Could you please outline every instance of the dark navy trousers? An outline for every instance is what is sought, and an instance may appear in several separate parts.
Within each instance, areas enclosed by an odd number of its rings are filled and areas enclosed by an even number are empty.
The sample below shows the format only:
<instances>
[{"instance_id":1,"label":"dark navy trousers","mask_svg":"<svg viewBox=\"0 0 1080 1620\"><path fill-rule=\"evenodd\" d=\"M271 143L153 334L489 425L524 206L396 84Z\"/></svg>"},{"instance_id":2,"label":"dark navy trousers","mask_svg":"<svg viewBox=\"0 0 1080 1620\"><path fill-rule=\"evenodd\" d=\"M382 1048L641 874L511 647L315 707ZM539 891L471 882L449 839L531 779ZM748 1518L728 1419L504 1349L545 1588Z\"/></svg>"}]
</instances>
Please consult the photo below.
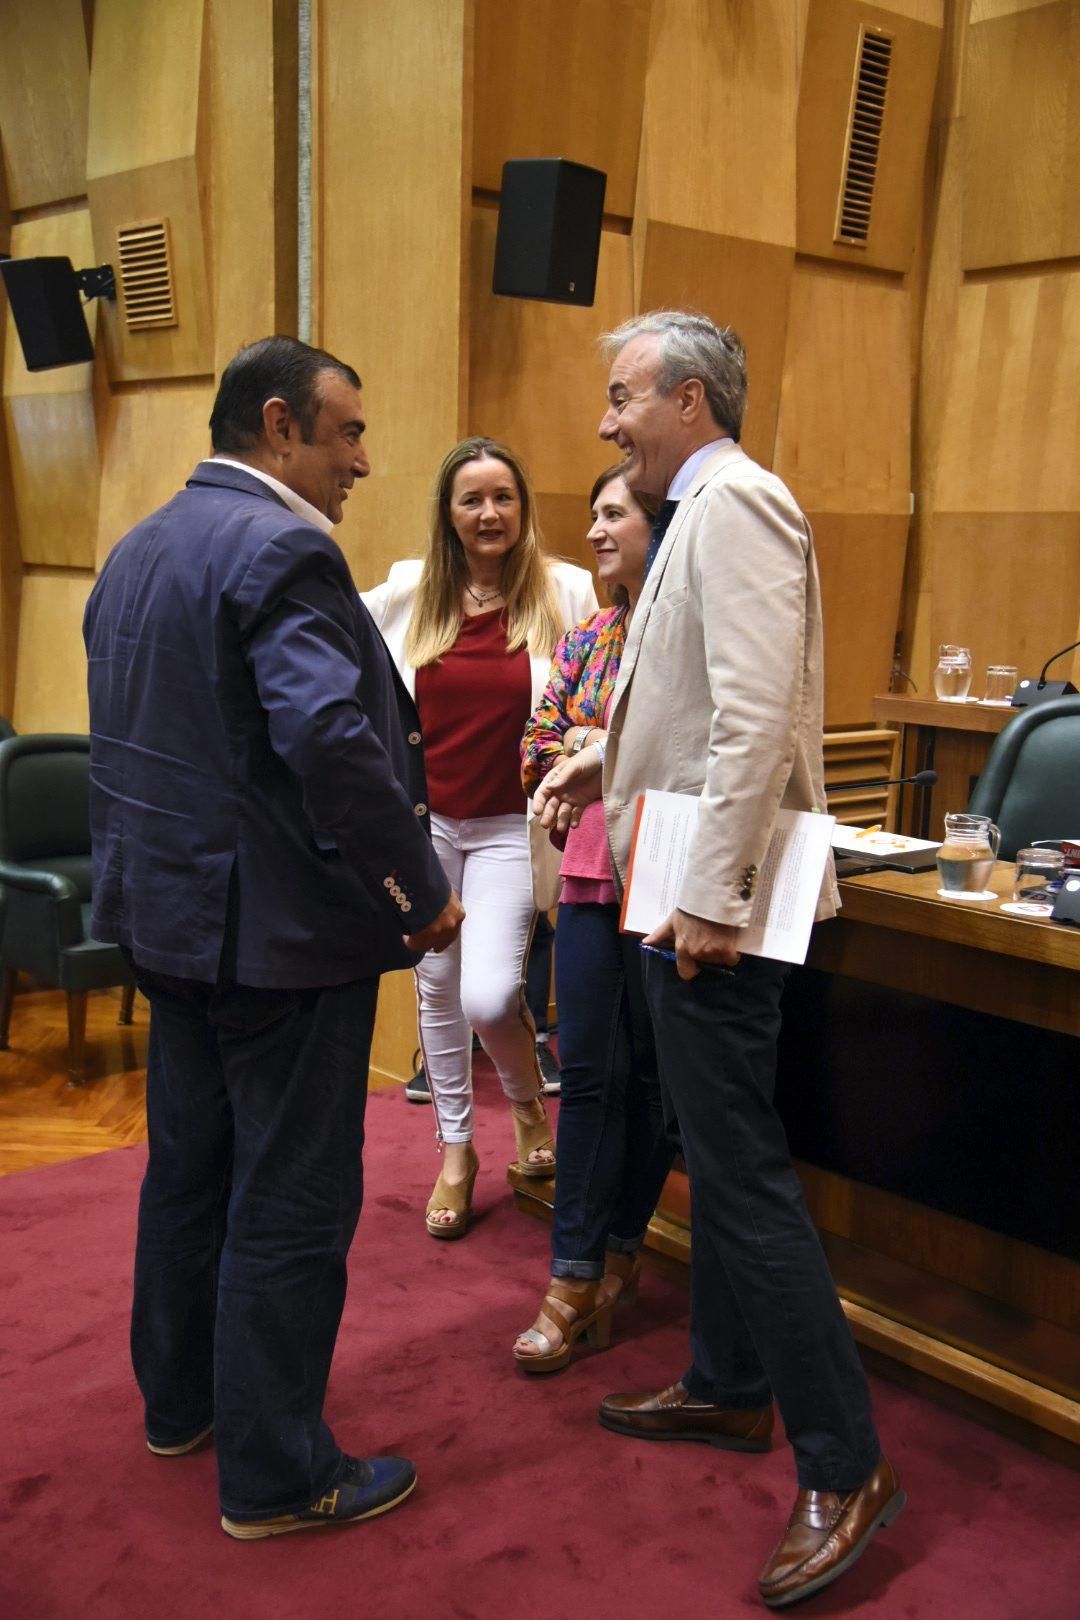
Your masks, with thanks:
<instances>
[{"instance_id":1,"label":"dark navy trousers","mask_svg":"<svg viewBox=\"0 0 1080 1620\"><path fill-rule=\"evenodd\" d=\"M666 1130L651 1023L642 988L641 955L637 940L619 933L617 905L563 904L558 909L556 932L556 970L561 1080L554 1214L552 1232L552 1275L588 1279L603 1277L606 1249L634 1252L640 1245L674 1155Z\"/></svg>"},{"instance_id":2,"label":"dark navy trousers","mask_svg":"<svg viewBox=\"0 0 1080 1620\"><path fill-rule=\"evenodd\" d=\"M342 1454L321 1414L346 1288L346 1258L362 1205L362 1153L369 1053L378 989L377 978L321 989L258 989L227 983L212 985L147 972L136 965L137 982L152 1004L147 1085L149 1161L140 1199L131 1341L135 1373L145 1402L147 1434L160 1443L180 1442L213 1422L222 1510L233 1520L247 1521L306 1508L331 1485Z\"/></svg>"},{"instance_id":3,"label":"dark navy trousers","mask_svg":"<svg viewBox=\"0 0 1080 1620\"><path fill-rule=\"evenodd\" d=\"M845 1492L868 1479L880 1456L865 1377L791 1158L783 1126L773 1106L779 1010L786 965L745 955L732 975L703 972L691 981L680 980L674 964L651 954L643 959L645 990L655 1032L661 1081L677 1116L691 1191L691 1366L683 1381L693 1397L730 1408L760 1408L776 1398L795 1457L799 1484L804 1489Z\"/></svg>"}]
</instances>

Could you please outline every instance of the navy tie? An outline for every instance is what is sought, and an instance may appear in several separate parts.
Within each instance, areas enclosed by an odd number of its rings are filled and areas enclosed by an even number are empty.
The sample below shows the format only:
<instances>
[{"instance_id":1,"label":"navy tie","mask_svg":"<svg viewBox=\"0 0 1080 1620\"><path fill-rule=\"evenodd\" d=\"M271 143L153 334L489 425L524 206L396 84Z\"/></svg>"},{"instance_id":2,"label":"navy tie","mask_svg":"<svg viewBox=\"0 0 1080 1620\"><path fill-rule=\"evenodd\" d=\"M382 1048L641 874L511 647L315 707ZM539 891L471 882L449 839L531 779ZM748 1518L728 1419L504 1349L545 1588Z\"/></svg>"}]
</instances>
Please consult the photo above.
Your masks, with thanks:
<instances>
[{"instance_id":1,"label":"navy tie","mask_svg":"<svg viewBox=\"0 0 1080 1620\"><path fill-rule=\"evenodd\" d=\"M650 541L646 559L645 577L647 577L679 503L677 500L668 499L663 502L653 522Z\"/></svg>"}]
</instances>

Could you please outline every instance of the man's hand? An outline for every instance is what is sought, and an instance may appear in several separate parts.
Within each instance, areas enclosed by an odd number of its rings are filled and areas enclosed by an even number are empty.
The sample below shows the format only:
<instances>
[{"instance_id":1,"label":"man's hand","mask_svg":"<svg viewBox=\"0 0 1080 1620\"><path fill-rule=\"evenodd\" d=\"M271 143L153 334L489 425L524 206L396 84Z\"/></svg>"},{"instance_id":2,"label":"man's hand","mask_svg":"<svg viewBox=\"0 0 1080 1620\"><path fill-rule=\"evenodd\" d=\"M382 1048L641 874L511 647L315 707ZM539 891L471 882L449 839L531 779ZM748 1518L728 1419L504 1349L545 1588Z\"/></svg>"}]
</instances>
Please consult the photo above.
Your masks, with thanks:
<instances>
[{"instance_id":1,"label":"man's hand","mask_svg":"<svg viewBox=\"0 0 1080 1620\"><path fill-rule=\"evenodd\" d=\"M741 959L736 940L742 930L731 925L724 925L675 909L665 921L646 937L643 943L652 946L675 948L677 972L682 979L691 980L699 974L701 964L733 969Z\"/></svg>"},{"instance_id":2,"label":"man's hand","mask_svg":"<svg viewBox=\"0 0 1080 1620\"><path fill-rule=\"evenodd\" d=\"M566 832L579 824L583 808L602 797L602 761L597 750L589 745L576 755L563 759L552 768L535 792L533 799L534 810L544 828L565 839Z\"/></svg>"},{"instance_id":3,"label":"man's hand","mask_svg":"<svg viewBox=\"0 0 1080 1620\"><path fill-rule=\"evenodd\" d=\"M442 952L452 945L458 937L465 913L456 892L452 890L450 898L443 910L427 927L412 935L404 936L406 946L414 952L423 953L429 951Z\"/></svg>"}]
</instances>

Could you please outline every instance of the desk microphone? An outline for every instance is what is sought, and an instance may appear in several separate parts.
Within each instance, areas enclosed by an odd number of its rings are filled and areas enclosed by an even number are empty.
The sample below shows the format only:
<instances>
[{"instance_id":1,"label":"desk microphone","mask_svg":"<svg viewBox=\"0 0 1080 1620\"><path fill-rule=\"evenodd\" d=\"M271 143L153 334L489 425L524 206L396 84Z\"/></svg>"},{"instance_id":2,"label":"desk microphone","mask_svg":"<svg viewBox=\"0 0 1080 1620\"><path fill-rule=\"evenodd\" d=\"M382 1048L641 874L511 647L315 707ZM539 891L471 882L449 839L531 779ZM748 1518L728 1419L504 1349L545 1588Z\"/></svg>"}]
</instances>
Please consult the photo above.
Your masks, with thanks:
<instances>
[{"instance_id":1,"label":"desk microphone","mask_svg":"<svg viewBox=\"0 0 1080 1620\"><path fill-rule=\"evenodd\" d=\"M915 785L921 787L930 787L938 781L938 773L931 769L925 769L905 778L893 779L876 779L851 782L845 781L838 781L826 784L826 792L873 789L895 785Z\"/></svg>"},{"instance_id":2,"label":"desk microphone","mask_svg":"<svg viewBox=\"0 0 1080 1620\"><path fill-rule=\"evenodd\" d=\"M1050 665L1066 654L1080 646L1080 640L1055 653L1044 665L1037 682L1027 678L1020 680L1011 699L1011 706L1019 708L1045 702L1076 693L1077 689L1070 681L1047 682L1046 673Z\"/></svg>"}]
</instances>

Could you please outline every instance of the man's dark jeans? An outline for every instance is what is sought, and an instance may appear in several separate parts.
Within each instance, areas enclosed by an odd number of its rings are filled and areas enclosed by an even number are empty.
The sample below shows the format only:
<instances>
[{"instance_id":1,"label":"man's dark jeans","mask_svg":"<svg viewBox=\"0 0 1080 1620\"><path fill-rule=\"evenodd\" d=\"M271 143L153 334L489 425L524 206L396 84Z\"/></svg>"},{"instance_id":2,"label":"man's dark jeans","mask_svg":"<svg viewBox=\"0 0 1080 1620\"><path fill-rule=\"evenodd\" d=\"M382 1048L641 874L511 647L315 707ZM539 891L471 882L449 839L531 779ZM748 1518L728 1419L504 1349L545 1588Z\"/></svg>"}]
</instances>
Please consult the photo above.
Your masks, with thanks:
<instances>
[{"instance_id":1,"label":"man's dark jeans","mask_svg":"<svg viewBox=\"0 0 1080 1620\"><path fill-rule=\"evenodd\" d=\"M330 1485L342 1455L321 1415L346 1288L346 1259L363 1200L362 1152L369 1052L378 988L377 978L317 990L257 989L232 984L208 985L137 969L137 981L152 1007L147 1085L150 1156L140 1202L132 1328L132 1360L146 1406L146 1433L161 1443L179 1442L214 1423L222 1511L239 1522L307 1508Z\"/></svg>"},{"instance_id":2,"label":"man's dark jeans","mask_svg":"<svg viewBox=\"0 0 1080 1620\"><path fill-rule=\"evenodd\" d=\"M559 906L556 929L556 968L560 1063L562 1073L552 1245L553 1275L586 1279L603 1277L605 1249L634 1252L640 1245L674 1155L666 1133L651 1024L642 989L640 949L636 940L619 933L617 905L565 904Z\"/></svg>"},{"instance_id":3,"label":"man's dark jeans","mask_svg":"<svg viewBox=\"0 0 1080 1620\"><path fill-rule=\"evenodd\" d=\"M799 1485L805 1489L843 1492L863 1484L880 1456L865 1377L791 1158L783 1126L773 1106L780 996L788 969L775 961L745 955L732 976L703 972L691 981L680 980L673 962L649 955L644 960L645 990L655 1029L661 1079L677 1114L691 1191L691 1367L683 1380L694 1398L741 1410L767 1405L775 1395L796 1460Z\"/></svg>"}]
</instances>

